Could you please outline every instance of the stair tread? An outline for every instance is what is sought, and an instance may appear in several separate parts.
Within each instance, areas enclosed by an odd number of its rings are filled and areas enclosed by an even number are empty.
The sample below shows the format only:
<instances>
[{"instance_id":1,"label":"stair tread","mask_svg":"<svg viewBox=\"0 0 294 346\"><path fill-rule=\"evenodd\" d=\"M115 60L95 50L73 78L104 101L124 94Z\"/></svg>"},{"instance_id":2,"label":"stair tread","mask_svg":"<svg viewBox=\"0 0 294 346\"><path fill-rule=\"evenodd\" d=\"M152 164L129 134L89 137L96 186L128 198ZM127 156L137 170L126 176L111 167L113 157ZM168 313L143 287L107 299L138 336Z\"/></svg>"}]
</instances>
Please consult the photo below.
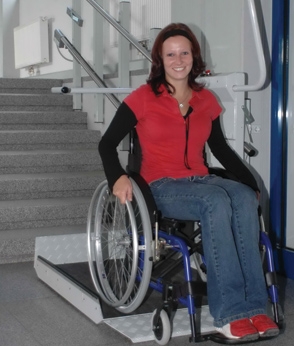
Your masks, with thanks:
<instances>
[{"instance_id":1,"label":"stair tread","mask_svg":"<svg viewBox=\"0 0 294 346\"><path fill-rule=\"evenodd\" d=\"M43 173L21 174L4 174L0 175L0 183L3 182L7 181L20 180L26 180L45 179L49 179L70 178L83 176L85 177L89 177L104 176L104 171L100 171L99 170L95 171L90 171L68 172L63 172Z\"/></svg>"},{"instance_id":2,"label":"stair tread","mask_svg":"<svg viewBox=\"0 0 294 346\"><path fill-rule=\"evenodd\" d=\"M91 198L92 197L77 197L73 198L71 197L68 197L64 198L50 198L42 199L20 200L15 200L1 201L0 199L0 209L21 208L37 207L48 206L59 206L72 205L85 204L90 202Z\"/></svg>"},{"instance_id":3,"label":"stair tread","mask_svg":"<svg viewBox=\"0 0 294 346\"><path fill-rule=\"evenodd\" d=\"M9 155L13 156L22 155L31 155L50 154L61 154L59 155L66 154L71 154L77 152L97 152L97 157L98 155L98 150L93 148L93 149L87 149L80 148L82 149L72 149L74 150L68 149L54 149L44 150L46 149L39 150L19 151L0 151L0 156L4 156Z\"/></svg>"},{"instance_id":4,"label":"stair tread","mask_svg":"<svg viewBox=\"0 0 294 346\"><path fill-rule=\"evenodd\" d=\"M61 86L63 82L62 79L40 78L18 78L12 77L14 78L2 77L4 78L0 78L0 88L6 89L9 88L15 88L19 89L24 87L25 88L38 88L42 87L47 89L47 87L50 92L51 87L54 86Z\"/></svg>"},{"instance_id":5,"label":"stair tread","mask_svg":"<svg viewBox=\"0 0 294 346\"><path fill-rule=\"evenodd\" d=\"M84 144L97 143L100 136L99 132L94 130L82 129L64 129L54 130L0 130L0 145L14 145L18 144L29 145L47 144L62 144L79 143ZM10 150L9 146L7 150Z\"/></svg>"},{"instance_id":6,"label":"stair tread","mask_svg":"<svg viewBox=\"0 0 294 346\"><path fill-rule=\"evenodd\" d=\"M3 114L9 114L13 115L18 114L33 114L37 113L44 114L70 114L74 115L81 114L87 114L86 112L79 110L74 110L76 111L71 110L65 111L29 111L25 110L17 111L2 110L0 111L0 115Z\"/></svg>"},{"instance_id":7,"label":"stair tread","mask_svg":"<svg viewBox=\"0 0 294 346\"><path fill-rule=\"evenodd\" d=\"M5 241L10 240L14 241L16 236L15 237L16 232L18 235L18 239L20 238L24 239L33 237L37 234L38 237L59 236L70 234L77 234L86 233L87 225L85 224L80 224L76 225L71 225L53 226L45 227L27 228L24 233L24 229L4 230L1 231L1 241L7 240Z\"/></svg>"},{"instance_id":8,"label":"stair tread","mask_svg":"<svg viewBox=\"0 0 294 346\"><path fill-rule=\"evenodd\" d=\"M81 132L98 133L98 131L97 130L83 129L74 129L64 130L60 129L58 130L0 130L0 134L8 133L9 134L14 134L33 133L65 133L63 132L74 133Z\"/></svg>"},{"instance_id":9,"label":"stair tread","mask_svg":"<svg viewBox=\"0 0 294 346\"><path fill-rule=\"evenodd\" d=\"M61 111L32 111L22 110L16 111L2 110L1 109L0 114L8 114L6 113L13 114L17 114L38 113L69 113L76 114L81 113L86 114L88 113L81 110L75 110Z\"/></svg>"}]
</instances>

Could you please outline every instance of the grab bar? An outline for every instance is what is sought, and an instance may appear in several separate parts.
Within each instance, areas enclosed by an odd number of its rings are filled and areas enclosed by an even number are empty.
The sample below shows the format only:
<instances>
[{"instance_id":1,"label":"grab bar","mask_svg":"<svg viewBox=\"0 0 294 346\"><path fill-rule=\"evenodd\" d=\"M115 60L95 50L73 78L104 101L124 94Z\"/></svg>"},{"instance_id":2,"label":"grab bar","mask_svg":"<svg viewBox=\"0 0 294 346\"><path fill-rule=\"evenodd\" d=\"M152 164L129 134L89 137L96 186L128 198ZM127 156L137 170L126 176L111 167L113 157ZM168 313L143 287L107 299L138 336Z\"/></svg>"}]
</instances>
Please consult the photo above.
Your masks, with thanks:
<instances>
[{"instance_id":1,"label":"grab bar","mask_svg":"<svg viewBox=\"0 0 294 346\"><path fill-rule=\"evenodd\" d=\"M86 0L89 4L93 6L107 21L122 35L144 56L151 62L151 56L149 52L141 45L137 39L126 30L110 15L98 4L93 0Z\"/></svg>"},{"instance_id":2,"label":"grab bar","mask_svg":"<svg viewBox=\"0 0 294 346\"><path fill-rule=\"evenodd\" d=\"M261 37L256 11L255 3L254 0L248 0L249 6L250 15L253 29L255 45L256 45L257 52L258 62L260 73L259 79L256 84L252 85L234 85L233 87L233 91L238 92L243 91L243 92L260 90L264 85L266 80L267 73L266 68L266 64L264 54Z\"/></svg>"},{"instance_id":3,"label":"grab bar","mask_svg":"<svg viewBox=\"0 0 294 346\"><path fill-rule=\"evenodd\" d=\"M109 88L111 87L103 88L72 88L65 86L61 87L52 87L51 90L52 93L71 94L128 94L130 93L135 89L131 88Z\"/></svg>"}]
</instances>

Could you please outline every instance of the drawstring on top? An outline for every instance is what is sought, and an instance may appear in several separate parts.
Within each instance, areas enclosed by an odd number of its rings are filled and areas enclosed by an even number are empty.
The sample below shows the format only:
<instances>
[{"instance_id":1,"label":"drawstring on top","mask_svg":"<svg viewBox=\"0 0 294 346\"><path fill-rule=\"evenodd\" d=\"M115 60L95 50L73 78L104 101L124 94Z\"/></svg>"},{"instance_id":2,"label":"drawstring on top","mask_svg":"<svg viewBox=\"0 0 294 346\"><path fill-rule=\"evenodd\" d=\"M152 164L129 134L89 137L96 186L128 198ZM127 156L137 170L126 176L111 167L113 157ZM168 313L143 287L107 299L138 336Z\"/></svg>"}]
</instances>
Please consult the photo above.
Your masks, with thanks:
<instances>
[{"instance_id":1,"label":"drawstring on top","mask_svg":"<svg viewBox=\"0 0 294 346\"><path fill-rule=\"evenodd\" d=\"M188 157L188 148L189 134L189 130L190 120L189 116L193 110L194 109L190 106L188 110L186 115L184 116L186 128L186 141L185 145L184 160L185 167L190 170L192 168L189 166Z\"/></svg>"}]
</instances>

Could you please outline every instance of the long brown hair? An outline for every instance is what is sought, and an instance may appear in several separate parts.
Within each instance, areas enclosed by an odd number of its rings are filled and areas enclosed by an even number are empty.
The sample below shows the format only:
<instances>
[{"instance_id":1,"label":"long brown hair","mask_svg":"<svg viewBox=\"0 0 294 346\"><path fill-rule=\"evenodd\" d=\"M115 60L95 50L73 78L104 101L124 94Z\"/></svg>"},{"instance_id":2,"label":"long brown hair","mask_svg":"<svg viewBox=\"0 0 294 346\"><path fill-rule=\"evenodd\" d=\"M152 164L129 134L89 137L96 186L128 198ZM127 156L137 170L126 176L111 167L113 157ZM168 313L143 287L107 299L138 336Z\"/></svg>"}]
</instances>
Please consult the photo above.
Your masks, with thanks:
<instances>
[{"instance_id":1,"label":"long brown hair","mask_svg":"<svg viewBox=\"0 0 294 346\"><path fill-rule=\"evenodd\" d=\"M185 24L181 23L171 23L160 31L154 43L151 54L152 62L151 71L148 79L147 80L147 84L151 85L152 90L156 95L160 94L159 87L163 84L166 88L172 92L174 92L174 87L167 82L165 78L165 73L162 56L162 50L163 42L168 38L174 36L181 35L185 37L190 40L191 44L191 48L193 59L193 65L188 77L188 84L190 88L196 91L200 91L203 87L203 84L196 82L195 80L198 76L204 72L206 64L204 62L201 55L200 45L196 37L189 27Z\"/></svg>"}]
</instances>

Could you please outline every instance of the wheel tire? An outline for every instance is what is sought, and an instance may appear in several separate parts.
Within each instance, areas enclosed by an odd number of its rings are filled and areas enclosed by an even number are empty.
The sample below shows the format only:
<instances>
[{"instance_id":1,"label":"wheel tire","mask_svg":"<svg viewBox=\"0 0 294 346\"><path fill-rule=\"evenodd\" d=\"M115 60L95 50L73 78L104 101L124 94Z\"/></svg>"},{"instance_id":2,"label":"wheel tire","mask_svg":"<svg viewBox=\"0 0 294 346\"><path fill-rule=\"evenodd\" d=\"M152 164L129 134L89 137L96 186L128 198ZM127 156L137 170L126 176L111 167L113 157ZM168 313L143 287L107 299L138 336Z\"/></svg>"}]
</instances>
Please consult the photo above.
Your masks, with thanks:
<instances>
[{"instance_id":1,"label":"wheel tire","mask_svg":"<svg viewBox=\"0 0 294 346\"><path fill-rule=\"evenodd\" d=\"M155 310L152 315L152 322L151 327L155 337L155 341L160 345L166 345L169 341L171 337L171 325L170 320L166 311L161 309L159 317L157 322L155 322L155 317L157 310Z\"/></svg>"}]
</instances>

